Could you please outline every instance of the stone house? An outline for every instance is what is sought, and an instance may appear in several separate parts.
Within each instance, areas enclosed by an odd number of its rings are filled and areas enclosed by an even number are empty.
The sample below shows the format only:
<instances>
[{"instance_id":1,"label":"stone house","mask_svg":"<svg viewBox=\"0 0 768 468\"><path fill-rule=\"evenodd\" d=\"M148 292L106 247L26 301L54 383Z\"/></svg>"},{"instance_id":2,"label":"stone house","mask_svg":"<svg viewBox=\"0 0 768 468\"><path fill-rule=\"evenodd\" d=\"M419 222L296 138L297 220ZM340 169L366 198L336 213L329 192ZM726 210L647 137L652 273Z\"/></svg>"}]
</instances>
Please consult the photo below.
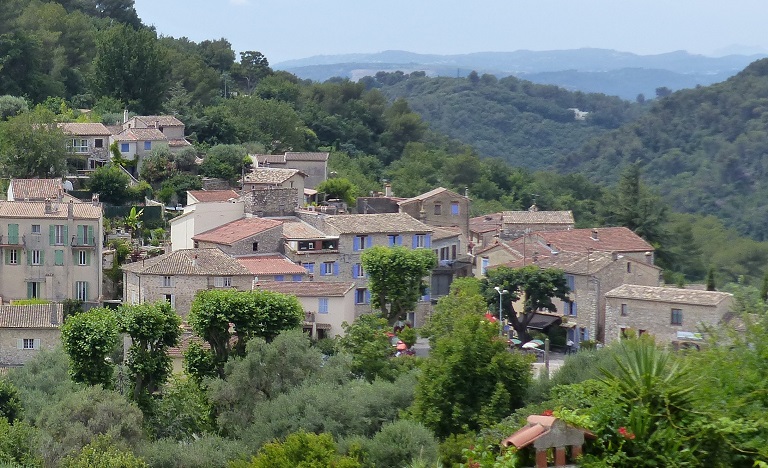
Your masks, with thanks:
<instances>
[{"instance_id":1,"label":"stone house","mask_svg":"<svg viewBox=\"0 0 768 468\"><path fill-rule=\"evenodd\" d=\"M266 167L288 169L295 169L302 172L306 175L304 187L307 189L316 189L317 186L328 178L328 165L329 153L325 152L287 152L282 155L274 155L256 154L250 155L254 167Z\"/></svg>"},{"instance_id":2,"label":"stone house","mask_svg":"<svg viewBox=\"0 0 768 468\"><path fill-rule=\"evenodd\" d=\"M171 250L188 249L195 247L192 237L244 217L244 202L226 199L222 201L199 202L185 206L183 214L174 218L169 221L171 234Z\"/></svg>"},{"instance_id":3,"label":"stone house","mask_svg":"<svg viewBox=\"0 0 768 468\"><path fill-rule=\"evenodd\" d=\"M49 200L36 202L30 201L0 201L0 247L3 257L0 267L0 296L5 300L36 298L59 302L68 299L78 299L88 303L99 303L102 295L102 240L103 235L102 208L99 203L63 203Z\"/></svg>"},{"instance_id":4,"label":"stone house","mask_svg":"<svg viewBox=\"0 0 768 468\"><path fill-rule=\"evenodd\" d=\"M625 284L606 292L606 329L605 338L606 344L620 339L624 335L629 334L652 335L660 344L669 344L680 336L701 332L703 328L716 326L722 322L725 316L731 309L733 302L733 295L725 292L707 291L666 287Z\"/></svg>"},{"instance_id":5,"label":"stone house","mask_svg":"<svg viewBox=\"0 0 768 468\"><path fill-rule=\"evenodd\" d=\"M469 230L468 249L469 253L475 253L480 250L495 243L500 238L500 234L502 223L502 213L492 213L481 216L470 218L469 225Z\"/></svg>"},{"instance_id":6,"label":"stone house","mask_svg":"<svg viewBox=\"0 0 768 468\"><path fill-rule=\"evenodd\" d=\"M48 304L26 305L0 305L0 367L10 367L21 366L36 356L41 350L54 348L60 344L60 326L63 321L63 305L59 303L52 303Z\"/></svg>"},{"instance_id":7,"label":"stone house","mask_svg":"<svg viewBox=\"0 0 768 468\"><path fill-rule=\"evenodd\" d=\"M229 255L234 256L251 255L262 252L274 253L282 251L282 222L274 219L251 217L244 217L196 235L192 237L194 248L218 248Z\"/></svg>"},{"instance_id":8,"label":"stone house","mask_svg":"<svg viewBox=\"0 0 768 468\"><path fill-rule=\"evenodd\" d=\"M191 147L191 145L185 138L185 124L175 117L170 115L155 115L153 116L134 116L129 119L125 118L122 126L123 130L136 129L156 129L162 133L167 142L168 148L172 151L177 151L187 147Z\"/></svg>"},{"instance_id":9,"label":"stone house","mask_svg":"<svg viewBox=\"0 0 768 468\"><path fill-rule=\"evenodd\" d=\"M572 211L539 211L537 207L533 205L526 211L506 211L502 212L501 221L501 236L504 238L513 239L524 235L531 232L566 230L573 230L575 223Z\"/></svg>"},{"instance_id":10,"label":"stone house","mask_svg":"<svg viewBox=\"0 0 768 468\"><path fill-rule=\"evenodd\" d=\"M534 232L515 240L513 245L520 246L525 257L548 252L594 252L598 251L615 253L651 264L654 264L654 247L629 229L625 227L606 227L604 228L580 229L549 231Z\"/></svg>"},{"instance_id":11,"label":"stone house","mask_svg":"<svg viewBox=\"0 0 768 468\"><path fill-rule=\"evenodd\" d=\"M64 132L71 137L67 143L67 149L75 155L85 159L84 165L78 169L88 170L92 170L104 165L111 160L111 156L109 150L109 141L112 133L106 126L101 123L86 123L75 122L71 123L61 123L57 124Z\"/></svg>"},{"instance_id":12,"label":"stone house","mask_svg":"<svg viewBox=\"0 0 768 468\"><path fill-rule=\"evenodd\" d=\"M123 266L124 278L124 301L131 304L164 300L170 302L182 319L186 320L195 294L201 290L217 288L226 289L235 289L243 291L252 290L254 277L249 270L232 257L215 248L207 249L182 249Z\"/></svg>"},{"instance_id":13,"label":"stone house","mask_svg":"<svg viewBox=\"0 0 768 468\"><path fill-rule=\"evenodd\" d=\"M430 292L431 300L434 301L449 293L450 286L454 278L470 276L472 272L472 258L461 250L461 240L462 234L459 227L452 227L444 228L434 227L431 243L432 248L438 261L437 267L433 269L430 281Z\"/></svg>"},{"instance_id":14,"label":"stone house","mask_svg":"<svg viewBox=\"0 0 768 468\"><path fill-rule=\"evenodd\" d=\"M261 190L279 188L292 189L296 189L297 193L294 202L286 206L303 206L304 202L304 193L305 185L304 180L307 175L296 169L286 169L256 167L246 174L242 180L241 179L243 194L253 190Z\"/></svg>"},{"instance_id":15,"label":"stone house","mask_svg":"<svg viewBox=\"0 0 768 468\"><path fill-rule=\"evenodd\" d=\"M264 288L269 289L267 283L274 282L304 282L310 279L307 270L303 267L292 262L284 256L280 254L263 254L261 255L236 256L236 260L248 269L253 274L256 285Z\"/></svg>"},{"instance_id":16,"label":"stone house","mask_svg":"<svg viewBox=\"0 0 768 468\"><path fill-rule=\"evenodd\" d=\"M322 338L340 336L344 334L342 326L343 322L351 323L355 320L354 283L346 282L311 281L313 282L271 282L259 283L259 288L296 296L304 309L305 313L304 329L314 338Z\"/></svg>"},{"instance_id":17,"label":"stone house","mask_svg":"<svg viewBox=\"0 0 768 468\"><path fill-rule=\"evenodd\" d=\"M113 134L110 138L110 145L116 142L122 158L131 161L136 161L136 173L140 175L143 159L150 155L153 150L164 149L170 149L168 140L162 132L155 128L128 128L117 134Z\"/></svg>"}]
</instances>

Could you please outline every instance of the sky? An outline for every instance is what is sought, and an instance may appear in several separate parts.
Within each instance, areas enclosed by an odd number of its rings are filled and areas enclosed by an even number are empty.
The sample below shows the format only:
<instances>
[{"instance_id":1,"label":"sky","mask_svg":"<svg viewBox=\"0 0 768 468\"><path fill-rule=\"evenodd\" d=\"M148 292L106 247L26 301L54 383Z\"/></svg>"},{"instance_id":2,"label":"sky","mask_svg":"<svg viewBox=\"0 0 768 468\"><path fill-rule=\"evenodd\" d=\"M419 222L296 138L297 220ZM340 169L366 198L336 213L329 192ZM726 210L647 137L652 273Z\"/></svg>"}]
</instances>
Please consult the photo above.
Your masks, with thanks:
<instances>
[{"instance_id":1,"label":"sky","mask_svg":"<svg viewBox=\"0 0 768 468\"><path fill-rule=\"evenodd\" d=\"M381 52L388 49L433 54L456 54L493 51L506 52L524 49L540 51L595 47L647 55L681 50L706 55L768 52L768 36L765 32L765 21L768 17L768 0L758 0L598 0L391 0L383 1L349 0L135 0L135 7L144 24L154 25L158 33L166 36L185 37L197 42L209 39L227 38L236 51L253 50L262 52L272 65L288 60L320 55Z\"/></svg>"}]
</instances>

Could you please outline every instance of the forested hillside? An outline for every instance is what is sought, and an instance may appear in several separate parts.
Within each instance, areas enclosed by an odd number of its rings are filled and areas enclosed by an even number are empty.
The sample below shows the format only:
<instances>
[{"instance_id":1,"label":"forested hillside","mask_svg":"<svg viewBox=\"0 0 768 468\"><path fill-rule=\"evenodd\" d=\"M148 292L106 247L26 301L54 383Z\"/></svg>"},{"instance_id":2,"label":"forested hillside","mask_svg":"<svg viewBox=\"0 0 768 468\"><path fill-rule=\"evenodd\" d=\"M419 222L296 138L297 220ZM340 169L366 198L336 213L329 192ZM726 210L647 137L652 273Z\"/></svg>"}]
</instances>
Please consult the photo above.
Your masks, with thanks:
<instances>
[{"instance_id":1,"label":"forested hillside","mask_svg":"<svg viewBox=\"0 0 768 468\"><path fill-rule=\"evenodd\" d=\"M588 94L570 91L551 85L539 85L512 77L498 79L491 75L470 74L466 79L442 78L429 78L418 72L409 74L395 73L382 73L360 80L370 87L379 89L391 99L402 98L435 130L472 146L482 155L502 158L513 166L537 169L549 168L559 156L578 149L588 140L631 121L644 111L644 106L601 94ZM577 120L571 108L589 113L584 120Z\"/></svg>"},{"instance_id":2,"label":"forested hillside","mask_svg":"<svg viewBox=\"0 0 768 468\"><path fill-rule=\"evenodd\" d=\"M617 179L617 169L638 162L650 184L658 188L676 211L714 215L744 234L760 240L768 239L768 207L765 202L768 191L768 59L753 63L739 74L724 82L707 87L677 92L653 104L647 114L619 129L594 139L562 159L558 165L559 170L582 172L595 182L610 183Z\"/></svg>"}]
</instances>

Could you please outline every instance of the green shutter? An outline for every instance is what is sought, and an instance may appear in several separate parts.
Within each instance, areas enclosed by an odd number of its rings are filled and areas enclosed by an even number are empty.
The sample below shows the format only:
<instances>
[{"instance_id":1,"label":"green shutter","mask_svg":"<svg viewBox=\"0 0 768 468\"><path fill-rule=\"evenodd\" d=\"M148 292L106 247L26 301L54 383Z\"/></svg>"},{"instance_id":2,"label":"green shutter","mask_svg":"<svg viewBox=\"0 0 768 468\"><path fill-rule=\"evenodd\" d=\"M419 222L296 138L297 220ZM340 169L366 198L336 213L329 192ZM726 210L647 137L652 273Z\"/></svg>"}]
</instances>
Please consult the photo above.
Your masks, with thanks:
<instances>
[{"instance_id":1,"label":"green shutter","mask_svg":"<svg viewBox=\"0 0 768 468\"><path fill-rule=\"evenodd\" d=\"M44 265L45 264L44 257L45 251L41 250L40 253L40 265Z\"/></svg>"},{"instance_id":2,"label":"green shutter","mask_svg":"<svg viewBox=\"0 0 768 468\"><path fill-rule=\"evenodd\" d=\"M49 228L49 245L54 245L56 244L55 240L55 230L56 226L54 225L50 225Z\"/></svg>"},{"instance_id":3,"label":"green shutter","mask_svg":"<svg viewBox=\"0 0 768 468\"><path fill-rule=\"evenodd\" d=\"M33 297L33 283L31 282L27 282L27 297L28 299L32 299Z\"/></svg>"},{"instance_id":4,"label":"green shutter","mask_svg":"<svg viewBox=\"0 0 768 468\"><path fill-rule=\"evenodd\" d=\"M8 243L11 244L18 244L18 224L8 224Z\"/></svg>"},{"instance_id":5,"label":"green shutter","mask_svg":"<svg viewBox=\"0 0 768 468\"><path fill-rule=\"evenodd\" d=\"M90 253L92 252L86 251L85 252L85 264L86 266L90 266Z\"/></svg>"},{"instance_id":6,"label":"green shutter","mask_svg":"<svg viewBox=\"0 0 768 468\"><path fill-rule=\"evenodd\" d=\"M55 250L55 265L63 265L64 263L64 251L62 250Z\"/></svg>"},{"instance_id":7,"label":"green shutter","mask_svg":"<svg viewBox=\"0 0 768 468\"><path fill-rule=\"evenodd\" d=\"M87 229L87 244L90 245L95 245L94 240L94 231L93 226L88 226Z\"/></svg>"},{"instance_id":8,"label":"green shutter","mask_svg":"<svg viewBox=\"0 0 768 468\"><path fill-rule=\"evenodd\" d=\"M83 226L78 224L77 229L77 245L83 245L84 243L83 235L85 231Z\"/></svg>"},{"instance_id":9,"label":"green shutter","mask_svg":"<svg viewBox=\"0 0 768 468\"><path fill-rule=\"evenodd\" d=\"M32 250L27 250L27 264L30 265L32 264Z\"/></svg>"},{"instance_id":10,"label":"green shutter","mask_svg":"<svg viewBox=\"0 0 768 468\"><path fill-rule=\"evenodd\" d=\"M11 253L10 255L10 250L5 250L4 252L4 256L5 264L8 265L10 264L10 259Z\"/></svg>"}]
</instances>

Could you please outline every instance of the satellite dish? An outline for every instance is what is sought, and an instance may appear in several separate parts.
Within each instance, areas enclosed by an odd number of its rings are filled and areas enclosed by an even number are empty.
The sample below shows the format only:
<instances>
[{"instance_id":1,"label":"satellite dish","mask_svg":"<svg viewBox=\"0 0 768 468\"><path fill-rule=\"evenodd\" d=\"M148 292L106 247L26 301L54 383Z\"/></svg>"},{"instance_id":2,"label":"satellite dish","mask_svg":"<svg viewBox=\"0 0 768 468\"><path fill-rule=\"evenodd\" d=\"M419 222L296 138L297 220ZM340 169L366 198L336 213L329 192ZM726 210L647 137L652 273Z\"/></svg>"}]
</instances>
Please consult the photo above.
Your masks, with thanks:
<instances>
[{"instance_id":1,"label":"satellite dish","mask_svg":"<svg viewBox=\"0 0 768 468\"><path fill-rule=\"evenodd\" d=\"M71 181L67 180L65 180L62 185L63 185L64 190L68 192L73 190L73 185Z\"/></svg>"}]
</instances>

